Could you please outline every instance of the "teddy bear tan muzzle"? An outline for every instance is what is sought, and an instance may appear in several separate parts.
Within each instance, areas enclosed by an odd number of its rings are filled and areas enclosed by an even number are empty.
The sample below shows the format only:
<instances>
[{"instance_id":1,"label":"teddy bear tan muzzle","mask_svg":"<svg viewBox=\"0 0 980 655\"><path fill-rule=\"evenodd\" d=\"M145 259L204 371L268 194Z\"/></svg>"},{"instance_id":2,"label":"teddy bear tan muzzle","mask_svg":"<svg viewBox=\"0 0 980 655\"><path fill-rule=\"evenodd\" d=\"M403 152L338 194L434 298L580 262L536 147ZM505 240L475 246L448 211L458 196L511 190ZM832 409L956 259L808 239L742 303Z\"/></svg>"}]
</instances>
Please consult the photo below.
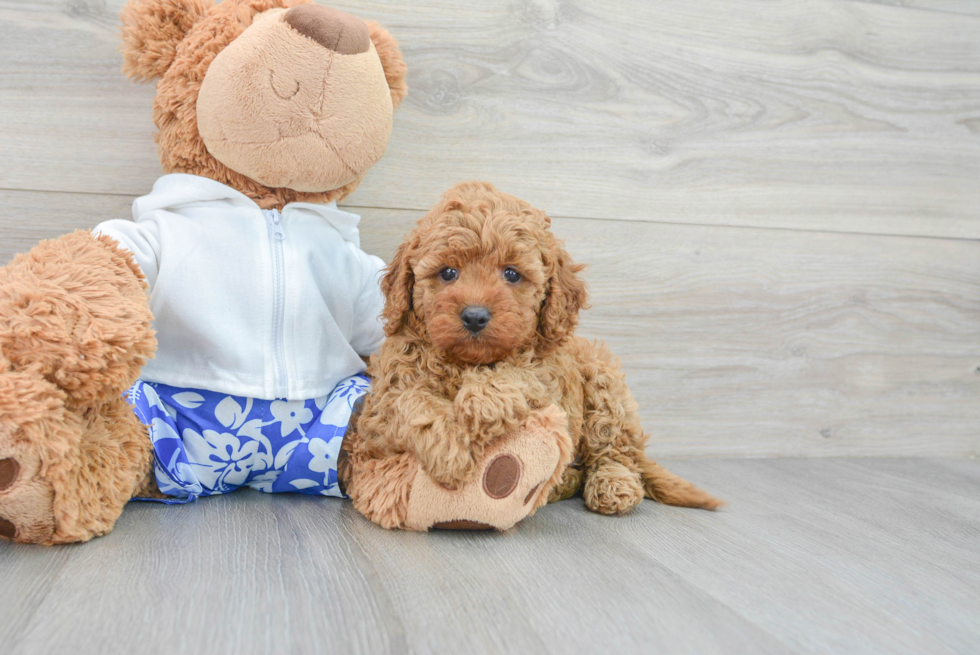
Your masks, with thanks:
<instances>
[{"instance_id":1,"label":"teddy bear tan muzzle","mask_svg":"<svg viewBox=\"0 0 980 655\"><path fill-rule=\"evenodd\" d=\"M303 4L288 10L274 9L257 16L251 26L214 58L203 80L197 104L198 129L209 152L224 165L266 186L306 192L321 192L339 188L361 177L385 152L391 134L393 106L382 63L370 37L367 23L342 11L314 4Z\"/></svg>"}]
</instances>

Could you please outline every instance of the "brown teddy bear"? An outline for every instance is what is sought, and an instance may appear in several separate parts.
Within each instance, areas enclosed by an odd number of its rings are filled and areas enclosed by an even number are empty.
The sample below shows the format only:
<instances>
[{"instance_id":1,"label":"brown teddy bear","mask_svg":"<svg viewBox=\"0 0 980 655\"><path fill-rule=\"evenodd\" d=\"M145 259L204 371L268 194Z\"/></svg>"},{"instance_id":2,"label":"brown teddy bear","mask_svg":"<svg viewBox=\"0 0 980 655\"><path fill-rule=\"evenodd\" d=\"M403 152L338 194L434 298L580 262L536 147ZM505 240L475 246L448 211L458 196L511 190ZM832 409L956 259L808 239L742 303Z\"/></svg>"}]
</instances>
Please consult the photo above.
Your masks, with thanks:
<instances>
[{"instance_id":1,"label":"brown teddy bear","mask_svg":"<svg viewBox=\"0 0 980 655\"><path fill-rule=\"evenodd\" d=\"M364 375L364 358L378 349L385 334L378 318L385 303L378 284L384 263L360 250L356 216L336 208L385 152L392 128L392 114L406 94L405 66L395 40L383 28L339 11L300 0L134 0L123 9L124 73L138 80L159 79L154 106L160 157L166 174L133 207L133 221L114 220L40 244L0 270L0 536L22 542L49 544L83 541L108 532L133 497L179 503L240 488L339 496L347 484L402 517L400 528L465 527L475 522L506 529L541 505L568 462L570 443L562 414L544 412L497 439L480 457L472 482L450 489L436 483L413 453L340 463L342 439L371 383Z\"/></svg>"}]
</instances>

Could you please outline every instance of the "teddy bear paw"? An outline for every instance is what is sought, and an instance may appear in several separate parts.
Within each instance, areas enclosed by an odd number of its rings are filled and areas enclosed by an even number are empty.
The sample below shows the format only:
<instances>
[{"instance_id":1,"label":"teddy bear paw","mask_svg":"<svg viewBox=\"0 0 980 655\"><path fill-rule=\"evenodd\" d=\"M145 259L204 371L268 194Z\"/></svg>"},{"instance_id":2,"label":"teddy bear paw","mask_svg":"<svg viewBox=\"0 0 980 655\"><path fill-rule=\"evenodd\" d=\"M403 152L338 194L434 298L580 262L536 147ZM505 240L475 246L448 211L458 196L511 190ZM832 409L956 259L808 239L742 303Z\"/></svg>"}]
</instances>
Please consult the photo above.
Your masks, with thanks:
<instances>
[{"instance_id":1,"label":"teddy bear paw","mask_svg":"<svg viewBox=\"0 0 980 655\"><path fill-rule=\"evenodd\" d=\"M420 469L411 488L405 527L414 530L444 529L463 530L507 530L546 502L550 490L559 479L570 458L570 444L564 414L553 406L535 413L522 428L497 440L487 447L478 467L479 473L473 481L457 489L449 489L435 482Z\"/></svg>"},{"instance_id":2,"label":"teddy bear paw","mask_svg":"<svg viewBox=\"0 0 980 655\"><path fill-rule=\"evenodd\" d=\"M52 441L64 423L63 406L56 389L44 380L35 369L12 371L0 353L0 538L27 543L51 543L56 530L53 487L42 475L42 445L48 442L50 452L57 449L58 445Z\"/></svg>"},{"instance_id":3,"label":"teddy bear paw","mask_svg":"<svg viewBox=\"0 0 980 655\"><path fill-rule=\"evenodd\" d=\"M8 433L0 426L0 538L26 543L46 543L51 540L56 527L53 509L54 491L50 484L40 476L40 458L21 444L15 443Z\"/></svg>"}]
</instances>

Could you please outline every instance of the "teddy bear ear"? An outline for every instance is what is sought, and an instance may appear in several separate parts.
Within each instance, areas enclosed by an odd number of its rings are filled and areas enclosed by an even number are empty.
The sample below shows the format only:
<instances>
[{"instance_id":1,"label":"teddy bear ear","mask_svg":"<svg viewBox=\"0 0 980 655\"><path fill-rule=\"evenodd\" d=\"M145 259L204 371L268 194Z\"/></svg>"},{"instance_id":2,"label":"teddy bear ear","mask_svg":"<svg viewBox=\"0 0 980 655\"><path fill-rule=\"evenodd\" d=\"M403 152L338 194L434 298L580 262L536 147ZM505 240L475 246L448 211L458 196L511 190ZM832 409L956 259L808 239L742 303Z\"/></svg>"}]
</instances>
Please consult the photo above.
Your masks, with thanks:
<instances>
[{"instance_id":1,"label":"teddy bear ear","mask_svg":"<svg viewBox=\"0 0 980 655\"><path fill-rule=\"evenodd\" d=\"M396 40L388 31L373 21L365 21L368 25L370 37L380 58L390 92L394 110L398 107L407 94L408 88L405 80L407 68Z\"/></svg>"},{"instance_id":2,"label":"teddy bear ear","mask_svg":"<svg viewBox=\"0 0 980 655\"><path fill-rule=\"evenodd\" d=\"M130 0L121 11L124 62L121 70L128 77L136 81L146 82L163 75L174 61L177 47L197 21L201 19L214 4L213 0Z\"/></svg>"}]
</instances>

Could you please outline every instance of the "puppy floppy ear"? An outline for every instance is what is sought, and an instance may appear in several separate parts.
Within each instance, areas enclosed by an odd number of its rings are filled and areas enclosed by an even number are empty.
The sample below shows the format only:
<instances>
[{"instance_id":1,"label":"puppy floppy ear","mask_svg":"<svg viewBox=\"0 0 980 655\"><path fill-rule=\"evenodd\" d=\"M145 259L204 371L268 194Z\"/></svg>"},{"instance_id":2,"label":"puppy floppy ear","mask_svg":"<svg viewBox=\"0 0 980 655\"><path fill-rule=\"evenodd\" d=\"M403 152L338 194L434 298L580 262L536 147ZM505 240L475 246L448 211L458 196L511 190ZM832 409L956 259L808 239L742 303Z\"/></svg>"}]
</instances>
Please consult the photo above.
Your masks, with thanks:
<instances>
[{"instance_id":1,"label":"puppy floppy ear","mask_svg":"<svg viewBox=\"0 0 980 655\"><path fill-rule=\"evenodd\" d=\"M178 44L182 41L195 23L201 19L214 4L213 0L131 0L121 11L124 62L122 68L123 73L132 80L146 82L163 75L174 61Z\"/></svg>"},{"instance_id":2,"label":"puppy floppy ear","mask_svg":"<svg viewBox=\"0 0 980 655\"><path fill-rule=\"evenodd\" d=\"M408 88L405 80L407 68L397 42L388 31L373 21L366 21L369 29L369 34L381 61L391 95L393 109L397 109L400 104L407 94Z\"/></svg>"},{"instance_id":3,"label":"puppy floppy ear","mask_svg":"<svg viewBox=\"0 0 980 655\"><path fill-rule=\"evenodd\" d=\"M413 296L415 279L410 260L411 254L419 244L419 237L413 236L399 246L391 263L387 268L384 276L381 281L381 289L385 297L385 304L381 315L385 321L385 330L386 336L390 337L396 334L404 327L413 311Z\"/></svg>"},{"instance_id":4,"label":"puppy floppy ear","mask_svg":"<svg viewBox=\"0 0 980 655\"><path fill-rule=\"evenodd\" d=\"M586 285L578 274L586 267L580 264L575 264L561 242L549 235L551 242L542 254L544 265L549 274L546 290L546 295L539 313L538 332L538 352L547 352L563 344L577 325L579 311L586 307L587 297Z\"/></svg>"}]
</instances>

